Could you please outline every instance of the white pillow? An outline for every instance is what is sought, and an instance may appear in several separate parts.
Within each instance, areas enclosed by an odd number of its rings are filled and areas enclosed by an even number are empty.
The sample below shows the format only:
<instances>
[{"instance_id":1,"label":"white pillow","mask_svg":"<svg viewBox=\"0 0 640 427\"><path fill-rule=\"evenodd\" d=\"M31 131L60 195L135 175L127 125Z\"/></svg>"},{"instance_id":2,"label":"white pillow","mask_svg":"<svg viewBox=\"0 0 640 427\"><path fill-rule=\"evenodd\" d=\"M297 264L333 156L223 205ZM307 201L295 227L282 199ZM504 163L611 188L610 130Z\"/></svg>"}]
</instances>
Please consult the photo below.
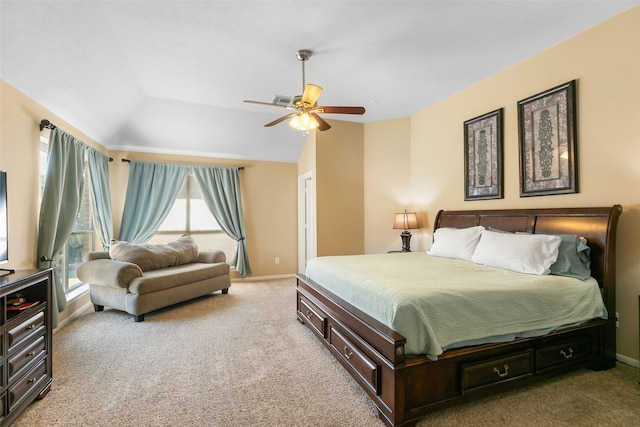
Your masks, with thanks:
<instances>
[{"instance_id":1,"label":"white pillow","mask_svg":"<svg viewBox=\"0 0 640 427\"><path fill-rule=\"evenodd\" d=\"M436 229L434 236L434 241L428 254L435 256L467 260L471 259L477 244L484 229L481 225L462 229L445 227Z\"/></svg>"},{"instance_id":2,"label":"white pillow","mask_svg":"<svg viewBox=\"0 0 640 427\"><path fill-rule=\"evenodd\" d=\"M551 265L556 261L561 240L559 236L536 234L519 234L503 233L484 230L471 258L472 262L523 273L542 275L549 274Z\"/></svg>"}]
</instances>

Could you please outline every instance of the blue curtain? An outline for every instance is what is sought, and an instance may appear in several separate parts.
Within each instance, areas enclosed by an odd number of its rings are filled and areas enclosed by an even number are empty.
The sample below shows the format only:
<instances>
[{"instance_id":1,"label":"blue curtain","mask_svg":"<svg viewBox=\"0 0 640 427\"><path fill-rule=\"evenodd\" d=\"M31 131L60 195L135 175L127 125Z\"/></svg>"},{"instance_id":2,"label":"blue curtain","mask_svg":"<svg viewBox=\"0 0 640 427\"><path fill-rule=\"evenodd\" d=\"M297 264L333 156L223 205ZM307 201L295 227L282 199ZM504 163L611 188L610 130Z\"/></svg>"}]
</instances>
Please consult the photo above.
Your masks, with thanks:
<instances>
[{"instance_id":1,"label":"blue curtain","mask_svg":"<svg viewBox=\"0 0 640 427\"><path fill-rule=\"evenodd\" d=\"M231 263L241 276L251 275L251 271L248 256L241 198L241 194L238 169L234 168L194 166L193 172L206 204L221 227L226 233L237 241L236 253Z\"/></svg>"},{"instance_id":2,"label":"blue curtain","mask_svg":"<svg viewBox=\"0 0 640 427\"><path fill-rule=\"evenodd\" d=\"M93 222L104 249L108 248L113 235L112 209L109 186L109 158L103 154L92 148L87 148L88 165L93 197L93 211L92 209Z\"/></svg>"},{"instance_id":3,"label":"blue curtain","mask_svg":"<svg viewBox=\"0 0 640 427\"><path fill-rule=\"evenodd\" d=\"M139 162L131 160L130 164L129 175L121 226L119 237L121 240L133 243L145 243L156 233L171 208L184 181L189 168L185 166L159 163Z\"/></svg>"},{"instance_id":4,"label":"blue curtain","mask_svg":"<svg viewBox=\"0 0 640 427\"><path fill-rule=\"evenodd\" d=\"M83 170L86 145L72 136L53 128L49 142L48 164L40 210L38 240L38 267L45 268L54 266L61 256L61 252L70 235L80 208L84 184ZM57 327L59 323L59 315L66 307L66 299L63 285L61 279L54 268L53 276L52 305L53 327Z\"/></svg>"}]
</instances>

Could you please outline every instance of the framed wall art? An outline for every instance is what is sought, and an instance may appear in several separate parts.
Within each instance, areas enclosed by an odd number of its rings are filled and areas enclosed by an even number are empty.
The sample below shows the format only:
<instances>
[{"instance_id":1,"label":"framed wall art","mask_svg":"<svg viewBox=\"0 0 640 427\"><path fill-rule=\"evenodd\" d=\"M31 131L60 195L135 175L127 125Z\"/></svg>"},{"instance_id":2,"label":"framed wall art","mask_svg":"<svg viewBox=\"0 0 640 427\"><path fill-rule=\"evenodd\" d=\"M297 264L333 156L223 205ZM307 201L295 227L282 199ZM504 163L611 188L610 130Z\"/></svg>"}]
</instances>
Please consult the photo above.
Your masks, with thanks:
<instances>
[{"instance_id":1,"label":"framed wall art","mask_svg":"<svg viewBox=\"0 0 640 427\"><path fill-rule=\"evenodd\" d=\"M503 199L503 164L502 153L503 147L502 122L503 110L502 108L464 122L465 178L465 200Z\"/></svg>"},{"instance_id":2,"label":"framed wall art","mask_svg":"<svg viewBox=\"0 0 640 427\"><path fill-rule=\"evenodd\" d=\"M574 193L578 193L577 182L576 153L577 144L576 127L576 80L574 80L518 102L518 119L520 162L520 197Z\"/></svg>"}]
</instances>

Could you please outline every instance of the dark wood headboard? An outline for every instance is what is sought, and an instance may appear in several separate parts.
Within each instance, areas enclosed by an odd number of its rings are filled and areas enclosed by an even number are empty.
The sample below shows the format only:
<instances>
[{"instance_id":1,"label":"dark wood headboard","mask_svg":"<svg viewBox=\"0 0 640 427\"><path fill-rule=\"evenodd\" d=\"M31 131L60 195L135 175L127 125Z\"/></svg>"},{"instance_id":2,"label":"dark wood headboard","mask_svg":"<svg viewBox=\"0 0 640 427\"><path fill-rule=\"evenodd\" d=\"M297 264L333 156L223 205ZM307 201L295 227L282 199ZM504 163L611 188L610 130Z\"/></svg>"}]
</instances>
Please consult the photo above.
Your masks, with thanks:
<instances>
[{"instance_id":1,"label":"dark wood headboard","mask_svg":"<svg viewBox=\"0 0 640 427\"><path fill-rule=\"evenodd\" d=\"M437 228L448 227L462 228L480 225L513 232L517 231L544 234L573 234L587 238L590 251L592 276L597 280L602 290L604 301L610 316L615 316L615 271L616 249L616 231L618 218L622 211L620 204L610 207L578 208L515 209L503 210L481 210L439 211L434 222L434 232Z\"/></svg>"}]
</instances>

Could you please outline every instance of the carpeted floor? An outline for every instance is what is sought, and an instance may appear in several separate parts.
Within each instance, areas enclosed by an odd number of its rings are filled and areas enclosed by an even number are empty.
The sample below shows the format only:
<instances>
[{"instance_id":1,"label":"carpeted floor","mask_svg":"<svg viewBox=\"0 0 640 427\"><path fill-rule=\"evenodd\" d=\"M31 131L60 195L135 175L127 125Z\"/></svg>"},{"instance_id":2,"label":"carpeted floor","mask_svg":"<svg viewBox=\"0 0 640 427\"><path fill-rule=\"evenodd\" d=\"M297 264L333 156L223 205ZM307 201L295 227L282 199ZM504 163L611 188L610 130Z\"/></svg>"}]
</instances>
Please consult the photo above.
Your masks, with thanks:
<instances>
[{"instance_id":1,"label":"carpeted floor","mask_svg":"<svg viewBox=\"0 0 640 427\"><path fill-rule=\"evenodd\" d=\"M311 333L295 319L295 279L283 279L260 282L234 282L228 295L216 294L148 314L144 322L134 323L131 315L107 309L100 313L87 312L54 333L53 387L45 398L32 404L14 423L15 427L68 426L383 426L371 401ZM618 362L616 369L600 372L583 370L541 384L429 415L417 426L629 426L640 425L640 388L637 369Z\"/></svg>"}]
</instances>

